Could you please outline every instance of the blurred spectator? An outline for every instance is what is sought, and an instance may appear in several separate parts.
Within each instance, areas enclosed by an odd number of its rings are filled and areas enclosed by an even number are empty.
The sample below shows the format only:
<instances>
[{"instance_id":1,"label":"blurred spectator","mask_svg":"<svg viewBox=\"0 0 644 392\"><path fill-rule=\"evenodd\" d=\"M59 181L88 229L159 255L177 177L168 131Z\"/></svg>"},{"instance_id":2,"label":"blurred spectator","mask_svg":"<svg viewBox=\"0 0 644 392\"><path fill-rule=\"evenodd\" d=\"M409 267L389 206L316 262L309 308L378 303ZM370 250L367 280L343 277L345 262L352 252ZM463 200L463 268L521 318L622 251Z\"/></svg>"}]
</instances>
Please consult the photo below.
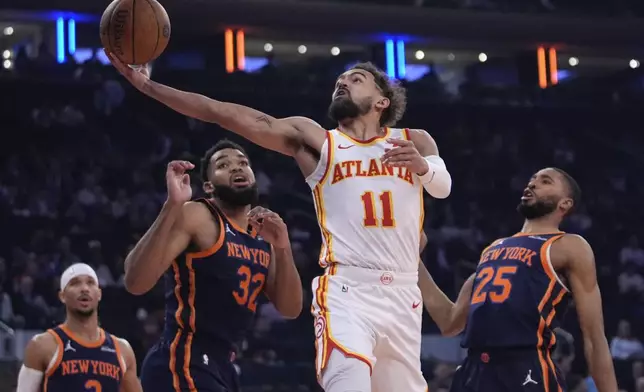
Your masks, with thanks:
<instances>
[{"instance_id":1,"label":"blurred spectator","mask_svg":"<svg viewBox=\"0 0 644 392\"><path fill-rule=\"evenodd\" d=\"M629 322L625 320L621 320L618 325L618 331L616 336L612 340L610 344L612 358L625 360L626 359L640 359L644 358L644 347L638 338L632 336L631 331L631 326Z\"/></svg>"}]
</instances>

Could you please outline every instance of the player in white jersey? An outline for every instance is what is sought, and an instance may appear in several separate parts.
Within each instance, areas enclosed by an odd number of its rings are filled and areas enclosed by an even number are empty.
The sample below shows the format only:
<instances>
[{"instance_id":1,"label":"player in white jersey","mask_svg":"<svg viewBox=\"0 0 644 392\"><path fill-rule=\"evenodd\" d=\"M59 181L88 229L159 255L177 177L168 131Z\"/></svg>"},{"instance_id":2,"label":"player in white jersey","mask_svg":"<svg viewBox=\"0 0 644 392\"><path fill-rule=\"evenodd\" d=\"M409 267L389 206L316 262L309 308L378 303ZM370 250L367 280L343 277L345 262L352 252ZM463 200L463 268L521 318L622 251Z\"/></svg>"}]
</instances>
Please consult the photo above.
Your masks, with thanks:
<instances>
[{"instance_id":1,"label":"player in white jersey","mask_svg":"<svg viewBox=\"0 0 644 392\"><path fill-rule=\"evenodd\" d=\"M115 67L139 90L182 114L222 126L263 147L294 157L312 189L323 239L320 262L326 269L326 274L313 280L313 300L317 353L316 364L319 381L326 392L424 392L427 386L420 369L420 357L422 298L418 288L419 238L423 218L422 189L437 198L447 198L451 189L451 178L431 136L423 130L389 129L403 116L406 102L405 90L370 63L357 64L338 77L329 109L330 117L338 122L338 129L327 131L308 118L294 117L278 119L248 107L214 100L201 95L177 90L150 80L145 68L132 69L108 54ZM174 211L161 211L159 219L177 219Z\"/></svg>"}]
</instances>

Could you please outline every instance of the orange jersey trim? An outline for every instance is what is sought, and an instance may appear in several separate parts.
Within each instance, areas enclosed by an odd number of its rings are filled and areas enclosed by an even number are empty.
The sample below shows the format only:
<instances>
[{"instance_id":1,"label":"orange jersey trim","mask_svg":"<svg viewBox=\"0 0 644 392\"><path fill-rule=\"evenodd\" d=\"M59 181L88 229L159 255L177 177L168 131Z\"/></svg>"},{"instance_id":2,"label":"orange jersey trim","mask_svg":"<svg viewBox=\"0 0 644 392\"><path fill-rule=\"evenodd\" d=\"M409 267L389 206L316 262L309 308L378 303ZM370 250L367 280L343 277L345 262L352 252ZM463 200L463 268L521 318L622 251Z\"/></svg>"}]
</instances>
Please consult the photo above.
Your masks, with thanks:
<instances>
[{"instance_id":1,"label":"orange jersey trim","mask_svg":"<svg viewBox=\"0 0 644 392\"><path fill-rule=\"evenodd\" d=\"M353 143L358 146L370 146L387 139L391 136L391 128L385 126L385 134L381 136L376 136L366 140L359 140L352 137L344 133L338 129L337 130L340 135Z\"/></svg>"},{"instance_id":2,"label":"orange jersey trim","mask_svg":"<svg viewBox=\"0 0 644 392\"><path fill-rule=\"evenodd\" d=\"M333 336L331 328L329 312L327 305L327 297L328 293L329 277L333 275L337 272L337 264L331 264L327 270L326 274L319 278L319 284L315 294L315 299L319 308L318 315L324 318L325 326L323 333L322 346L320 348L316 338L316 350L319 357L321 354L321 363L319 367L316 359L316 369L318 380L320 383L322 373L327 364L333 349L339 350L345 357L357 359L367 364L370 370L371 375L373 371L373 365L367 357L361 354L351 351L338 342Z\"/></svg>"},{"instance_id":3,"label":"orange jersey trim","mask_svg":"<svg viewBox=\"0 0 644 392\"><path fill-rule=\"evenodd\" d=\"M219 226L219 236L211 248L197 252L190 252L186 254L186 266L188 270L188 280L189 284L187 305L189 310L188 327L189 327L184 346L184 362L182 370L188 384L189 392L197 392L195 384L190 372L191 348L194 333L196 330L196 312L195 308L196 282L193 264L194 259L199 259L208 257L214 254L222 248L225 238L225 229L223 217L219 216L218 222ZM175 282L174 294L178 305L175 314L175 319L179 328L170 346L170 357L169 368L172 374L173 386L176 392L181 392L179 377L177 370L177 349L183 331L186 327L181 318L185 305L180 292L182 286L179 266L176 259L172 264Z\"/></svg>"}]
</instances>

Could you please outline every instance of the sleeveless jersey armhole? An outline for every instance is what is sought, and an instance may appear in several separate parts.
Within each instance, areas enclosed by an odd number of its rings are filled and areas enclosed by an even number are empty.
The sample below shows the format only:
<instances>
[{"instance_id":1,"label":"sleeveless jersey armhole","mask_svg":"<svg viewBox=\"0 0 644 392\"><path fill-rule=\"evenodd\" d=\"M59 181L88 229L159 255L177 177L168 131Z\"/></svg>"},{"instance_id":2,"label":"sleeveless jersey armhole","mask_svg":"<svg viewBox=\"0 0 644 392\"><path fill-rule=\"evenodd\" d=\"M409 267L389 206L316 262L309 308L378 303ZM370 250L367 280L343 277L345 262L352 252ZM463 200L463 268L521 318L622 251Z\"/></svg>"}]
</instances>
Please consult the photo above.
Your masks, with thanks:
<instances>
[{"instance_id":1,"label":"sleeveless jersey armhole","mask_svg":"<svg viewBox=\"0 0 644 392\"><path fill-rule=\"evenodd\" d=\"M316 167L312 173L305 179L310 188L313 189L318 185L324 182L324 181L328 175L333 159L334 139L332 133L334 131L327 131L326 135L326 139L322 146L320 153L320 158Z\"/></svg>"},{"instance_id":2,"label":"sleeveless jersey armhole","mask_svg":"<svg viewBox=\"0 0 644 392\"><path fill-rule=\"evenodd\" d=\"M540 254L544 271L550 278L556 280L566 292L570 293L569 289L561 280L559 276L553 266L551 260L551 247L553 243L565 236L565 234L559 234L561 235L554 236L548 239L541 247Z\"/></svg>"},{"instance_id":3,"label":"sleeveless jersey armhole","mask_svg":"<svg viewBox=\"0 0 644 392\"><path fill-rule=\"evenodd\" d=\"M113 335L110 335L113 342L116 353L117 359L119 361L120 367L121 367L123 376L124 376L127 370L127 365L123 356L121 348L121 343L117 337Z\"/></svg>"},{"instance_id":4,"label":"sleeveless jersey armhole","mask_svg":"<svg viewBox=\"0 0 644 392\"><path fill-rule=\"evenodd\" d=\"M46 332L50 334L55 338L57 343L57 347L54 354L49 362L45 372L45 377L50 377L59 367L63 357L64 353L64 345L61 339L56 332L50 329Z\"/></svg>"}]
</instances>

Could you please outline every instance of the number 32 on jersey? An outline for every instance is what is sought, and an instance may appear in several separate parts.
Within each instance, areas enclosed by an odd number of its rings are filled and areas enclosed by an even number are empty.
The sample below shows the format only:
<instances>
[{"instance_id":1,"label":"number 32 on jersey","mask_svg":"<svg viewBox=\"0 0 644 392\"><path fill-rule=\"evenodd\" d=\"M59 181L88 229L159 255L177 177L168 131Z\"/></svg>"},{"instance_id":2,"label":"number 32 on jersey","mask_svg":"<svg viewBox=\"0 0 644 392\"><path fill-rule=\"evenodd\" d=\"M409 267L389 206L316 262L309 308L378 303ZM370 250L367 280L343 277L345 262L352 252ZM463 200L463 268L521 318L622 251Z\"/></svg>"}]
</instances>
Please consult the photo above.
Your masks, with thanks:
<instances>
[{"instance_id":1,"label":"number 32 on jersey","mask_svg":"<svg viewBox=\"0 0 644 392\"><path fill-rule=\"evenodd\" d=\"M471 300L471 305L482 303L488 300L494 303L502 303L508 299L512 290L512 283L511 278L517 271L517 266L503 266L496 268L491 266L487 266L478 271L476 275L473 292Z\"/></svg>"}]
</instances>

